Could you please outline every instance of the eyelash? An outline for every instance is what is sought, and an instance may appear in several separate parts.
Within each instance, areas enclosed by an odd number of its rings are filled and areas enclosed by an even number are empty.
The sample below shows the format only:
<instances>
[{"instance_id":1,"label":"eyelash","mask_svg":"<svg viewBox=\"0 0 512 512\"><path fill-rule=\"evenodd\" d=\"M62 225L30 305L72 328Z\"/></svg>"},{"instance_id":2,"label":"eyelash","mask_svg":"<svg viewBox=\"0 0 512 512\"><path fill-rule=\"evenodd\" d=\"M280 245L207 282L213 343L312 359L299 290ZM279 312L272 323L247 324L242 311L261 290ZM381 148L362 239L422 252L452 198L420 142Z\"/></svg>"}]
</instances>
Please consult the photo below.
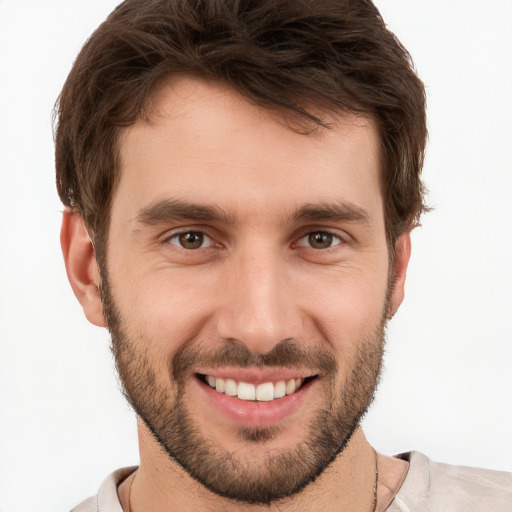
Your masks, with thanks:
<instances>
[{"instance_id":1,"label":"eyelash","mask_svg":"<svg viewBox=\"0 0 512 512\"><path fill-rule=\"evenodd\" d=\"M339 236L331 231L327 230L318 229L306 232L292 244L292 248L305 247L318 251L326 251L344 243L344 240ZM203 231L199 230L188 230L172 234L165 239L166 242L177 247L182 250L189 251L194 251L208 248L215 244L215 240ZM196 236L201 236L200 245L196 247L184 247L179 238L189 235ZM310 243L313 236L318 236L325 237L327 241L331 240L331 243L325 247L312 247ZM305 243L300 242L304 240L309 240ZM207 242L208 246L204 246L205 242Z\"/></svg>"},{"instance_id":2,"label":"eyelash","mask_svg":"<svg viewBox=\"0 0 512 512\"><path fill-rule=\"evenodd\" d=\"M203 231L199 230L188 230L175 233L165 239L165 242L169 243L176 246L181 249L187 251L193 251L207 248L215 243L213 239ZM184 247L179 241L181 237L188 235L201 236L203 239L199 247L191 248ZM210 242L207 247L203 247L204 243L206 239ZM171 242L174 238L178 242L176 243Z\"/></svg>"},{"instance_id":3,"label":"eyelash","mask_svg":"<svg viewBox=\"0 0 512 512\"><path fill-rule=\"evenodd\" d=\"M318 229L318 230L309 231L300 237L297 241L292 244L293 247L305 246L318 251L323 251L331 249L343 243L343 241L341 237L331 231L327 230ZM325 247L320 248L316 247L312 247L311 244L305 244L299 243L303 240L308 239L309 242L311 242L311 237L316 235L320 235L327 238L327 239L331 239L332 243Z\"/></svg>"}]
</instances>

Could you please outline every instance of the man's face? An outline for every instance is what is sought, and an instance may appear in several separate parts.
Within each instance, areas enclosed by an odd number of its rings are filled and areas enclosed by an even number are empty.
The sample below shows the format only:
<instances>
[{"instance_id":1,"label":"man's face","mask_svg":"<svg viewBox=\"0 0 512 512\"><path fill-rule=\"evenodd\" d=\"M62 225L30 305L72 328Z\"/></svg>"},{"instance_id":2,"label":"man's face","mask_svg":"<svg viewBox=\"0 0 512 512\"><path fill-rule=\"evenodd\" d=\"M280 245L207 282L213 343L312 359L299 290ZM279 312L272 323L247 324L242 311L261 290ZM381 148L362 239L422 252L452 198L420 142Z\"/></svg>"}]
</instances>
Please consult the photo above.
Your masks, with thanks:
<instances>
[{"instance_id":1,"label":"man's face","mask_svg":"<svg viewBox=\"0 0 512 512\"><path fill-rule=\"evenodd\" d=\"M196 479L218 494L249 502L266 502L295 493L316 477L345 446L370 402L378 379L390 289L379 166L378 139L372 123L363 118L344 116L330 129L320 129L307 135L296 133L282 119L249 103L225 86L182 78L158 92L156 110L149 123L138 122L123 133L120 141L121 176L112 204L106 269L103 273L104 300L119 370L126 392L135 409L165 450Z\"/></svg>"}]
</instances>

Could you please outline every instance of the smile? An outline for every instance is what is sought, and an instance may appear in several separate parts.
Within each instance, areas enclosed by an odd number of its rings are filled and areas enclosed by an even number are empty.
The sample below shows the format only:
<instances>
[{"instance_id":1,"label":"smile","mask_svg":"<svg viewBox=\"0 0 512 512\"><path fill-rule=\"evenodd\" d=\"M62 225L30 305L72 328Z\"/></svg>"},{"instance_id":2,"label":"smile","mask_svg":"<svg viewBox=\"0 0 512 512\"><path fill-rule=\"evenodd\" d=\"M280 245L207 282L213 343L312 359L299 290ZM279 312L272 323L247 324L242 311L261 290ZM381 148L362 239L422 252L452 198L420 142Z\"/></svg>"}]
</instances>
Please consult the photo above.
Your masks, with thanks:
<instances>
[{"instance_id":1,"label":"smile","mask_svg":"<svg viewBox=\"0 0 512 512\"><path fill-rule=\"evenodd\" d=\"M309 377L305 379L300 378L284 380L264 382L257 385L228 378L225 379L208 375L201 375L202 380L218 392L233 397L237 397L239 400L269 402L283 397L287 395L291 395L298 391L304 383L313 377Z\"/></svg>"}]
</instances>

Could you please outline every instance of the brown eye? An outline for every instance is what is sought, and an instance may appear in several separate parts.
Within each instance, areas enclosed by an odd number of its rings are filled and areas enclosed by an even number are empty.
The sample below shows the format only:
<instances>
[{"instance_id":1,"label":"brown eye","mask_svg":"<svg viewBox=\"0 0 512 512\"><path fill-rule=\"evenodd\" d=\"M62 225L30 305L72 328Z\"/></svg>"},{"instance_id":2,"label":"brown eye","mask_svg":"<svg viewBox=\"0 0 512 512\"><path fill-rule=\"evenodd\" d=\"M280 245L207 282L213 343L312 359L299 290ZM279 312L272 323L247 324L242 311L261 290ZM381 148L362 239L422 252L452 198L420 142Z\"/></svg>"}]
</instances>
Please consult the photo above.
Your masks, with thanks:
<instances>
[{"instance_id":1,"label":"brown eye","mask_svg":"<svg viewBox=\"0 0 512 512\"><path fill-rule=\"evenodd\" d=\"M314 231L303 236L297 243L298 246L304 246L319 250L323 249L327 249L331 247L335 246L341 243L340 238L334 234L326 231Z\"/></svg>"},{"instance_id":2,"label":"brown eye","mask_svg":"<svg viewBox=\"0 0 512 512\"><path fill-rule=\"evenodd\" d=\"M333 241L333 237L332 234L324 232L316 232L308 234L308 240L309 244L312 248L319 249L323 249L327 248L331 246Z\"/></svg>"},{"instance_id":3,"label":"brown eye","mask_svg":"<svg viewBox=\"0 0 512 512\"><path fill-rule=\"evenodd\" d=\"M210 245L212 241L208 236L201 232L190 231L179 233L174 235L169 238L169 242L174 245L176 245L184 249L193 250L203 248Z\"/></svg>"}]
</instances>

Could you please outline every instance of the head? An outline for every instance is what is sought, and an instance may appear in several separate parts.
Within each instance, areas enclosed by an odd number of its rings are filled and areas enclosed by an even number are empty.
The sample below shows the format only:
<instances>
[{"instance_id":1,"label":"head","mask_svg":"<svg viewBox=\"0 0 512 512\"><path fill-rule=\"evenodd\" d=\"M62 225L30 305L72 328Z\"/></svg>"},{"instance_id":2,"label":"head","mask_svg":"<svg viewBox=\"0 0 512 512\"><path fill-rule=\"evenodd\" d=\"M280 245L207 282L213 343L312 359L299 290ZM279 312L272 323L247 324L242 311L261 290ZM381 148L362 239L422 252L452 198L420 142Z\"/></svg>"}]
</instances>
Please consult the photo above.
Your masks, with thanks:
<instances>
[{"instance_id":1,"label":"head","mask_svg":"<svg viewBox=\"0 0 512 512\"><path fill-rule=\"evenodd\" d=\"M70 280L90 320L109 327L118 368L127 396L150 433L172 459L212 492L242 501L267 503L297 493L320 474L347 444L372 399L380 371L386 322L401 301L409 251L408 235L424 209L420 173L426 136L424 91L407 55L370 1L185 1L128 0L119 6L87 42L76 61L59 100L56 140L57 180L60 196L68 208L63 229L63 245ZM233 380L242 405L231 402ZM291 394L278 398L283 381ZM269 387L276 397L264 405Z\"/></svg>"},{"instance_id":2,"label":"head","mask_svg":"<svg viewBox=\"0 0 512 512\"><path fill-rule=\"evenodd\" d=\"M338 0L318 2L303 0L276 2L127 0L118 7L85 44L70 73L58 101L56 140L57 187L62 203L82 215L94 241L98 258L102 260L106 246L111 202L119 177L119 136L124 128L150 115L154 93L172 75L184 74L223 81L253 103L295 118L294 129L307 131L319 126L328 126L332 115L348 112L372 117L377 129L381 154L381 176L385 198L386 233L391 251L397 238L415 227L424 210L423 187L420 177L426 140L425 97L423 85L414 72L409 54L392 33L388 31L377 9L370 0Z\"/></svg>"}]
</instances>

